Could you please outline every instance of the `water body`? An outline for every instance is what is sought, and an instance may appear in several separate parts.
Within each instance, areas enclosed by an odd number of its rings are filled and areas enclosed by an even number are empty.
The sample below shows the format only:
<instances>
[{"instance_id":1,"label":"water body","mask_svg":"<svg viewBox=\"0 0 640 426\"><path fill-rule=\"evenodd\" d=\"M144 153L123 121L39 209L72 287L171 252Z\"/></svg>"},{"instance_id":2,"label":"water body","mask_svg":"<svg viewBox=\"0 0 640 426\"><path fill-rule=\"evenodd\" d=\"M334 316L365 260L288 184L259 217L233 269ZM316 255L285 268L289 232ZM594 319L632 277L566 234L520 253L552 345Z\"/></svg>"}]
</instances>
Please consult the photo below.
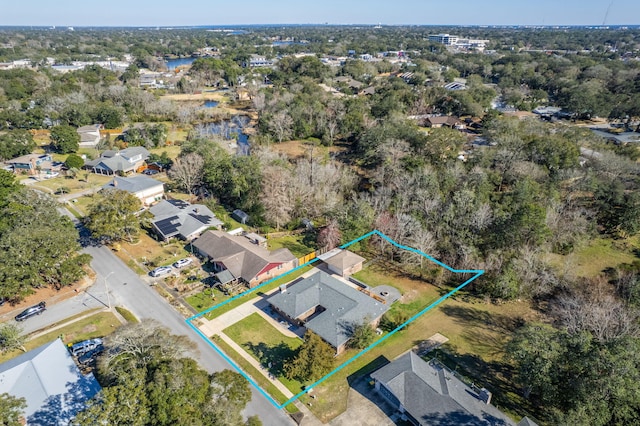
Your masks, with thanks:
<instances>
[{"instance_id":1,"label":"water body","mask_svg":"<svg viewBox=\"0 0 640 426\"><path fill-rule=\"evenodd\" d=\"M185 65L191 65L194 61L197 58L193 58L189 57L191 58L182 58L166 60L165 63L168 69L171 71L175 70L177 67Z\"/></svg>"},{"instance_id":2,"label":"water body","mask_svg":"<svg viewBox=\"0 0 640 426\"><path fill-rule=\"evenodd\" d=\"M249 124L250 120L249 116L239 115L234 115L231 119L213 123L208 123L196 126L196 130L203 136L212 135L219 135L228 140L235 139L238 145L237 152L238 155L249 155L250 148L247 134L243 133L243 129Z\"/></svg>"},{"instance_id":3,"label":"water body","mask_svg":"<svg viewBox=\"0 0 640 426\"><path fill-rule=\"evenodd\" d=\"M218 103L220 102L208 100L204 102L203 108L213 108L220 104Z\"/></svg>"}]
</instances>

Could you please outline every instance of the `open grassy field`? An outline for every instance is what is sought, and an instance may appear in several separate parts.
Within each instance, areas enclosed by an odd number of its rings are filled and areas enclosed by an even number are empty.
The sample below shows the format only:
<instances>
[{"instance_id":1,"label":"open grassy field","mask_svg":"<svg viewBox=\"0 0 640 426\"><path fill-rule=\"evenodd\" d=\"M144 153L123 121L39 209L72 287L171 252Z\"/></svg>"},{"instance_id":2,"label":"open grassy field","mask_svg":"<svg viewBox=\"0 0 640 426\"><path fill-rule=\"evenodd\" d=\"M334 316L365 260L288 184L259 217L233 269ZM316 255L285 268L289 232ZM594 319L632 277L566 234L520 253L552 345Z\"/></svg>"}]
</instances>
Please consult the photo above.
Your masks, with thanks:
<instances>
[{"instance_id":1,"label":"open grassy field","mask_svg":"<svg viewBox=\"0 0 640 426\"><path fill-rule=\"evenodd\" d=\"M65 344L74 343L87 339L109 335L122 324L111 312L100 312L86 318L78 320L60 328L27 341L24 346L27 351L31 350L58 338L60 336ZM24 352L17 350L0 355L0 363L24 353Z\"/></svg>"},{"instance_id":2,"label":"open grassy field","mask_svg":"<svg viewBox=\"0 0 640 426\"><path fill-rule=\"evenodd\" d=\"M50 179L44 179L37 182L35 185L48 188L53 191L57 191L62 187L67 188L70 194L90 189L99 190L104 185L113 179L112 177L90 173L81 171L76 178L69 178L62 176ZM85 174L87 174L87 179L85 182Z\"/></svg>"},{"instance_id":3,"label":"open grassy field","mask_svg":"<svg viewBox=\"0 0 640 426\"><path fill-rule=\"evenodd\" d=\"M284 376L283 365L282 361L291 358L298 347L302 344L302 340L298 338L287 337L270 324L257 313L253 313L242 320L225 329L224 333L232 339L258 361L281 381L292 393L297 394L303 390L303 384L299 382L291 380L287 380Z\"/></svg>"},{"instance_id":4,"label":"open grassy field","mask_svg":"<svg viewBox=\"0 0 640 426\"><path fill-rule=\"evenodd\" d=\"M142 232L138 242L134 243L130 243L120 242L120 249L117 253L125 262L129 262L132 258L141 264L146 264L150 270L159 266L169 265L177 260L188 257L190 253L186 250L184 244L177 242L167 244L156 241L147 234Z\"/></svg>"},{"instance_id":5,"label":"open grassy field","mask_svg":"<svg viewBox=\"0 0 640 426\"><path fill-rule=\"evenodd\" d=\"M633 251L640 249L640 243L637 236L633 238L617 240L598 238L593 240L586 246L566 256L551 253L547 255L548 262L561 270L569 272L578 277L595 277L608 268L614 268L623 263L631 263L636 260L638 260L638 256Z\"/></svg>"}]
</instances>

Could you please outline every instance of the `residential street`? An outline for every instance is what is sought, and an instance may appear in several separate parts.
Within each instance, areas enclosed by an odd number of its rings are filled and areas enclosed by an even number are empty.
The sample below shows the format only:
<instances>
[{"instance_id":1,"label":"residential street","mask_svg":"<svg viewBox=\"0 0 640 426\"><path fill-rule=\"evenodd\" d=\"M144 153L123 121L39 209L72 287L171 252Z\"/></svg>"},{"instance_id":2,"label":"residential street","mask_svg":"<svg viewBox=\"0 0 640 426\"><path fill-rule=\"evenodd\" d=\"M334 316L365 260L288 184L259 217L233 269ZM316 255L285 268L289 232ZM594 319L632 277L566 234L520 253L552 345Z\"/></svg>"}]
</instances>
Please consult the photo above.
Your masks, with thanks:
<instances>
[{"instance_id":1,"label":"residential street","mask_svg":"<svg viewBox=\"0 0 640 426\"><path fill-rule=\"evenodd\" d=\"M125 307L139 318L151 318L160 322L175 334L189 336L197 345L199 354L192 354L207 371L213 372L232 368L218 353L205 342L187 325L182 317L147 283L142 280L125 264L107 248L103 246L89 246L82 250L93 257L91 264L97 275L95 284L72 298L48 307L43 314L29 319L21 324L25 332L29 333L74 315L79 314L89 309L119 306ZM295 424L284 411L276 408L263 396L252 387L253 398L243 413L247 416L258 415L265 425L288 426ZM108 294L104 289L108 288Z\"/></svg>"}]
</instances>

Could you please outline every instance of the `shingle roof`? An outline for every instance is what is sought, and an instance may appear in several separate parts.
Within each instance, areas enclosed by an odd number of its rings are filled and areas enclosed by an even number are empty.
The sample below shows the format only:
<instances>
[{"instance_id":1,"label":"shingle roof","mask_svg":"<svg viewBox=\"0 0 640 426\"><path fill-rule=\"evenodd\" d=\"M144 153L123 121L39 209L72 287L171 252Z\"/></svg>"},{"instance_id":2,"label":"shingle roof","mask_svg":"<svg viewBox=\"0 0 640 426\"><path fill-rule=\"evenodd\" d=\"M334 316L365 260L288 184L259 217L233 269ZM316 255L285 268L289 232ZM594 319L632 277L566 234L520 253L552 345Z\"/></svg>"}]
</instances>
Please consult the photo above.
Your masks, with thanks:
<instances>
[{"instance_id":1,"label":"shingle roof","mask_svg":"<svg viewBox=\"0 0 640 426\"><path fill-rule=\"evenodd\" d=\"M187 239L198 233L203 231L210 227L216 227L220 226L224 223L216 218L215 214L209 210L206 206L198 204L191 204L187 202L179 200L163 200L149 209L154 216L153 224L155 228L161 235L165 239L177 236Z\"/></svg>"},{"instance_id":2,"label":"shingle roof","mask_svg":"<svg viewBox=\"0 0 640 426\"><path fill-rule=\"evenodd\" d=\"M92 397L100 390L100 386L92 375L82 376L61 340L57 339L51 342L19 356L0 365L0 394L5 392L17 397L25 397L27 404L24 413L28 424L35 425L49 424L66 425L80 411L85 408L85 402Z\"/></svg>"},{"instance_id":3,"label":"shingle roof","mask_svg":"<svg viewBox=\"0 0 640 426\"><path fill-rule=\"evenodd\" d=\"M304 325L320 336L326 341L337 348L350 338L350 327L356 324L362 324L365 320L371 322L377 319L388 310L388 306L372 298L324 272L321 271L309 277L288 287L285 292L277 293L269 298L268 302L291 318L296 318L317 306L321 306L325 311L315 316Z\"/></svg>"},{"instance_id":4,"label":"shingle roof","mask_svg":"<svg viewBox=\"0 0 640 426\"><path fill-rule=\"evenodd\" d=\"M162 182L143 175L139 175L126 178L115 176L112 181L102 187L104 189L117 189L124 190L133 194L153 188L163 184Z\"/></svg>"},{"instance_id":5,"label":"shingle roof","mask_svg":"<svg viewBox=\"0 0 640 426\"><path fill-rule=\"evenodd\" d=\"M436 423L443 426L447 425L472 424L482 426L506 426L515 424L512 420L495 407L482 401L474 391L438 363L425 361L412 351L402 356L371 374L372 378L382 383L400 402L409 414L422 425L430 425Z\"/></svg>"},{"instance_id":6,"label":"shingle roof","mask_svg":"<svg viewBox=\"0 0 640 426\"><path fill-rule=\"evenodd\" d=\"M103 152L101 156L97 159L88 161L85 163L85 167L100 168L114 172L118 171L127 172L135 169L136 165L148 158L150 154L146 148L137 146L128 148L118 151L110 150Z\"/></svg>"},{"instance_id":7,"label":"shingle roof","mask_svg":"<svg viewBox=\"0 0 640 426\"><path fill-rule=\"evenodd\" d=\"M248 282L256 278L259 273L267 266L271 263L285 263L296 259L287 248L279 249L272 252L262 247L252 243L243 236L233 236L221 231L208 231L193 242L193 246L201 252L215 261L223 264L235 277L242 278Z\"/></svg>"},{"instance_id":8,"label":"shingle roof","mask_svg":"<svg viewBox=\"0 0 640 426\"><path fill-rule=\"evenodd\" d=\"M354 266L359 263L364 262L366 259L348 250L341 250L339 253L326 259L323 259L325 263L331 266L338 268L343 271Z\"/></svg>"}]
</instances>

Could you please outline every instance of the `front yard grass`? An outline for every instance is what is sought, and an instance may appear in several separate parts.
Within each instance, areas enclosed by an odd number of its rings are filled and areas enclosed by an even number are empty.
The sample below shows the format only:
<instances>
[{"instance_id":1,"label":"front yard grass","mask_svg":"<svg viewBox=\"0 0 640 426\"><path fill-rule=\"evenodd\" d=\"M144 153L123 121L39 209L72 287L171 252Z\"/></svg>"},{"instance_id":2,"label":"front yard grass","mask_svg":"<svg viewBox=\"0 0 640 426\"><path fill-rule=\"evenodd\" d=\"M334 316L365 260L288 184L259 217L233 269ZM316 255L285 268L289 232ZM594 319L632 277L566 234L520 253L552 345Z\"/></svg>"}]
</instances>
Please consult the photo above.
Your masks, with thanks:
<instances>
[{"instance_id":1,"label":"front yard grass","mask_svg":"<svg viewBox=\"0 0 640 426\"><path fill-rule=\"evenodd\" d=\"M73 343L87 339L109 335L122 324L112 312L100 312L85 318L84 318L52 331L27 341L24 346L27 351L34 349L55 339L61 337L65 344ZM23 353L20 349L0 355L0 363L15 357Z\"/></svg>"},{"instance_id":2,"label":"front yard grass","mask_svg":"<svg viewBox=\"0 0 640 426\"><path fill-rule=\"evenodd\" d=\"M213 336L211 340L228 356L247 374L266 392L277 402L281 404L285 403L288 399L275 385L268 380L251 364L239 354L224 341L217 336ZM298 412L298 410L293 403L286 406L286 411L292 414Z\"/></svg>"},{"instance_id":3,"label":"front yard grass","mask_svg":"<svg viewBox=\"0 0 640 426\"><path fill-rule=\"evenodd\" d=\"M37 185L48 188L54 192L56 192L61 188L66 188L69 193L74 193L89 189L95 189L97 192L102 186L111 181L113 177L89 173L87 177L87 181L83 180L86 172L82 171L78 173L77 178L69 178L61 175L58 177L50 179L43 179L37 182Z\"/></svg>"},{"instance_id":4,"label":"front yard grass","mask_svg":"<svg viewBox=\"0 0 640 426\"><path fill-rule=\"evenodd\" d=\"M256 312L241 320L222 331L243 348L282 382L292 393L297 394L303 390L303 384L294 380L289 380L284 377L284 361L290 359L294 354L296 349L302 345L302 340L296 337L288 337L279 331Z\"/></svg>"},{"instance_id":5,"label":"front yard grass","mask_svg":"<svg viewBox=\"0 0 640 426\"><path fill-rule=\"evenodd\" d=\"M200 292L184 298L187 303L199 312L201 312L217 304L229 299L231 297L226 295L216 288L206 288Z\"/></svg>"}]
</instances>

